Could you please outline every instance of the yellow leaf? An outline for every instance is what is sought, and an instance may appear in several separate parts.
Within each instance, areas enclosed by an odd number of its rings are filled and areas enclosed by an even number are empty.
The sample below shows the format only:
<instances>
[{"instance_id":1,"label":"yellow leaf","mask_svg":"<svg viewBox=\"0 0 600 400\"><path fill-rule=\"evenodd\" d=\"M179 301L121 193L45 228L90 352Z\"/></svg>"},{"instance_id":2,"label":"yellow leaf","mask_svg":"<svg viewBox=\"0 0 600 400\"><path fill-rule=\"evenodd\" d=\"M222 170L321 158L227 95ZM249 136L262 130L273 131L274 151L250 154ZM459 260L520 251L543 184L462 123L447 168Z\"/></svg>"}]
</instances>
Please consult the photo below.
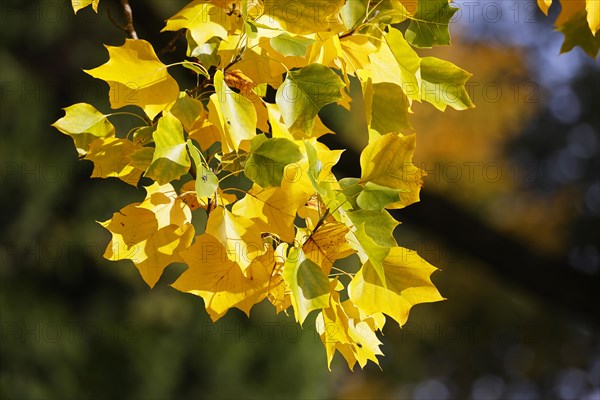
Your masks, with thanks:
<instances>
[{"instance_id":1,"label":"yellow leaf","mask_svg":"<svg viewBox=\"0 0 600 400\"><path fill-rule=\"evenodd\" d=\"M378 328L373 318L360 319L360 313L350 301L340 302L339 293L333 291L328 308L324 308L317 318L316 327L321 339L325 345L329 370L331 367L331 362L336 350L340 352L352 370L357 361L363 369L369 359L379 366L377 355L383 355L379 348L381 344L374 331Z\"/></svg>"},{"instance_id":2,"label":"yellow leaf","mask_svg":"<svg viewBox=\"0 0 600 400\"><path fill-rule=\"evenodd\" d=\"M73 10L76 13L80 10L88 6L88 5L92 5L93 10L97 13L98 12L98 8L99 0L71 0Z\"/></svg>"},{"instance_id":3,"label":"yellow leaf","mask_svg":"<svg viewBox=\"0 0 600 400\"><path fill-rule=\"evenodd\" d=\"M202 0L198 0L192 2L166 21L166 25L161 31L177 31L181 29L188 29L192 37L198 46L205 44L211 37L216 37L227 40L230 26L229 19L225 9L221 8Z\"/></svg>"},{"instance_id":4,"label":"yellow leaf","mask_svg":"<svg viewBox=\"0 0 600 400\"><path fill-rule=\"evenodd\" d=\"M594 35L600 30L600 0L586 0L587 20L591 30Z\"/></svg>"},{"instance_id":5,"label":"yellow leaf","mask_svg":"<svg viewBox=\"0 0 600 400\"><path fill-rule=\"evenodd\" d=\"M272 275L269 285L269 290L268 299L275 308L277 313L288 310L287 309L292 306L290 292L287 287L283 278L283 269L281 268L284 264L286 257L286 253L289 246L285 243L280 243L275 250L275 260L276 266L271 275Z\"/></svg>"},{"instance_id":6,"label":"yellow leaf","mask_svg":"<svg viewBox=\"0 0 600 400\"><path fill-rule=\"evenodd\" d=\"M191 223L191 212L185 203L179 198L170 184L161 186L155 183L147 188L147 195L144 202L132 204L113 214L113 218L99 223L112 233L112 238L104 254L105 259L115 261L128 259L133 261L145 281L150 287L154 286L162 274L165 267L171 263L182 261L178 254L189 247L194 235L194 229Z\"/></svg>"},{"instance_id":7,"label":"yellow leaf","mask_svg":"<svg viewBox=\"0 0 600 400\"><path fill-rule=\"evenodd\" d=\"M339 15L339 11L344 4L346 0L316 0L309 2L302 2L295 0L264 0L264 14L256 20L259 23L269 24L274 19L283 29L292 33L305 34L319 32L339 32L343 30L344 26Z\"/></svg>"},{"instance_id":8,"label":"yellow leaf","mask_svg":"<svg viewBox=\"0 0 600 400\"><path fill-rule=\"evenodd\" d=\"M421 60L415 51L408 43L401 32L394 28L390 28L389 32L383 36L383 39L378 51L369 55L371 63L369 70L372 75L373 83L380 83L387 82L397 84L408 97L413 100L420 100L421 75L420 66Z\"/></svg>"},{"instance_id":9,"label":"yellow leaf","mask_svg":"<svg viewBox=\"0 0 600 400\"><path fill-rule=\"evenodd\" d=\"M91 143L89 151L84 159L91 160L94 164L94 168L91 177L96 178L103 178L116 177L133 186L137 186L141 175L143 171L135 166L131 156L134 152L143 148L143 147L128 140L112 137L100 138Z\"/></svg>"},{"instance_id":10,"label":"yellow leaf","mask_svg":"<svg viewBox=\"0 0 600 400\"><path fill-rule=\"evenodd\" d=\"M112 108L119 108L129 105L139 106L143 109L150 119L154 119L156 115L168 107L178 98L179 90L177 82L168 74L166 66L157 57L151 44L143 40L126 39L125 45L119 47L111 46L106 46L110 57L108 62L92 70L85 70L85 72L96 78L106 81L110 87L110 100Z\"/></svg>"},{"instance_id":11,"label":"yellow leaf","mask_svg":"<svg viewBox=\"0 0 600 400\"><path fill-rule=\"evenodd\" d=\"M414 251L399 247L393 247L382 263L385 276L385 283L382 282L370 261L366 262L349 284L348 289L350 300L363 312L369 316L382 312L393 318L402 326L407 320L411 307L416 304L445 300L431 281L430 276L437 269L423 259Z\"/></svg>"},{"instance_id":12,"label":"yellow leaf","mask_svg":"<svg viewBox=\"0 0 600 400\"><path fill-rule=\"evenodd\" d=\"M325 274L329 275L331 268L336 260L348 257L357 252L350 245L345 236L351 231L345 224L335 222L333 223L327 223L322 225L307 239L302 248L307 257L320 266Z\"/></svg>"},{"instance_id":13,"label":"yellow leaf","mask_svg":"<svg viewBox=\"0 0 600 400\"><path fill-rule=\"evenodd\" d=\"M275 234L283 241L288 243L292 243L295 235L294 226L294 221L297 211L311 197L311 193L307 192L302 185L298 185L286 179L284 173L284 177L281 187L272 187L264 189L255 184L246 194L245 197L236 203L233 208L233 212L238 215L241 215L252 220L262 232L269 232Z\"/></svg>"},{"instance_id":14,"label":"yellow leaf","mask_svg":"<svg viewBox=\"0 0 600 400\"><path fill-rule=\"evenodd\" d=\"M224 244L227 256L232 261L239 265L244 273L255 258L260 255L264 254L264 243L261 236L261 232L258 226L244 214L234 214L230 212L224 207L218 207L210 213L205 232L217 239Z\"/></svg>"},{"instance_id":15,"label":"yellow leaf","mask_svg":"<svg viewBox=\"0 0 600 400\"><path fill-rule=\"evenodd\" d=\"M215 92L210 98L209 113L210 121L220 129L223 139L224 152L238 151L243 140L250 140L256 135L257 117L256 110L251 102L246 98L230 89L224 82L224 73L219 69L215 74L214 78Z\"/></svg>"},{"instance_id":16,"label":"yellow leaf","mask_svg":"<svg viewBox=\"0 0 600 400\"><path fill-rule=\"evenodd\" d=\"M194 294L204 299L206 309L214 322L224 315L230 308L235 307L243 311L248 315L252 306L267 297L271 280L271 274L275 266L275 262L272 249L263 256L256 258L249 267L245 276L237 263L231 261L228 257L227 251L220 240L206 233L196 237L195 243L186 251L180 254L189 267L177 280L172 286L178 290Z\"/></svg>"},{"instance_id":17,"label":"yellow leaf","mask_svg":"<svg viewBox=\"0 0 600 400\"><path fill-rule=\"evenodd\" d=\"M552 0L537 0L538 6L547 16L549 8L551 6L552 2Z\"/></svg>"},{"instance_id":18,"label":"yellow leaf","mask_svg":"<svg viewBox=\"0 0 600 400\"><path fill-rule=\"evenodd\" d=\"M397 208L404 207L419 201L419 193L423 184L422 179L426 173L411 163L415 147L416 139L415 135L404 136L393 133L389 133L373 141L363 150L360 160L362 172L361 183L371 182L378 185L400 190L400 200L387 208Z\"/></svg>"}]
</instances>

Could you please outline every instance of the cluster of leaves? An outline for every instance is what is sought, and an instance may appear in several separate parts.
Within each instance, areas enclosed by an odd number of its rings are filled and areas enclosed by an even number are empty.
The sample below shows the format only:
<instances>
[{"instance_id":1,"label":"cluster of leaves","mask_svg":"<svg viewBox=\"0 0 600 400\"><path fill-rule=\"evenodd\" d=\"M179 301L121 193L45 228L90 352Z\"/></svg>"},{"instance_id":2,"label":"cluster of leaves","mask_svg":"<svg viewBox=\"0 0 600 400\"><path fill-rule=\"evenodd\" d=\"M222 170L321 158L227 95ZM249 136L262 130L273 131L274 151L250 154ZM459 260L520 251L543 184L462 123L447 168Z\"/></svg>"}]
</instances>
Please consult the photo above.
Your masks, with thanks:
<instances>
[{"instance_id":1,"label":"cluster of leaves","mask_svg":"<svg viewBox=\"0 0 600 400\"><path fill-rule=\"evenodd\" d=\"M471 75L450 62L433 57L420 57L414 49L449 44L448 23L456 10L445 0L314 0L308 3L291 0L193 1L166 21L165 31L184 31L187 43L186 59L176 64L163 65L148 41L128 38L122 46L108 46L109 62L85 72L108 83L111 107L137 106L144 113L132 115L145 123L127 133L118 133L108 117L126 112L102 113L84 102L65 108L66 114L53 125L72 138L80 156L95 163L92 177L115 177L137 187L142 175L152 181L142 202L125 206L101 225L113 234L104 256L110 260L132 260L149 286L154 286L169 263L182 262L189 266L171 286L202 297L208 314L216 321L234 306L249 314L252 307L267 298L280 313L291 309L301 325L309 313L318 309L317 324L330 364L337 349L351 367L377 361L381 343L377 337L389 316L403 326L413 304L443 300L429 278L436 269L413 251L398 246L392 232L398 224L386 209L399 209L418 201L424 172L411 163L416 138L409 120L412 101L428 102L442 111L449 106L458 110L474 107L464 87ZM330 132L317 115L325 105L335 103L350 110L350 80L360 83L370 140L360 156L361 178L337 179L331 171L343 151L330 149L317 139ZM176 66L187 68L197 77L195 86L183 90L167 70ZM336 261L357 256L361 266L354 273ZM98 0L72 1L75 11L90 4L97 10ZM193 217L207 220L201 228L191 222Z\"/></svg>"},{"instance_id":2,"label":"cluster of leaves","mask_svg":"<svg viewBox=\"0 0 600 400\"><path fill-rule=\"evenodd\" d=\"M560 0L561 10L555 24L558 30L564 34L565 38L560 52L567 52L571 50L576 46L580 46L590 57L596 58L600 50L600 34L597 33L600 29L600 1L596 0ZM547 15L552 4L552 0L537 0L539 8ZM559 1L554 1L555 5Z\"/></svg>"}]
</instances>

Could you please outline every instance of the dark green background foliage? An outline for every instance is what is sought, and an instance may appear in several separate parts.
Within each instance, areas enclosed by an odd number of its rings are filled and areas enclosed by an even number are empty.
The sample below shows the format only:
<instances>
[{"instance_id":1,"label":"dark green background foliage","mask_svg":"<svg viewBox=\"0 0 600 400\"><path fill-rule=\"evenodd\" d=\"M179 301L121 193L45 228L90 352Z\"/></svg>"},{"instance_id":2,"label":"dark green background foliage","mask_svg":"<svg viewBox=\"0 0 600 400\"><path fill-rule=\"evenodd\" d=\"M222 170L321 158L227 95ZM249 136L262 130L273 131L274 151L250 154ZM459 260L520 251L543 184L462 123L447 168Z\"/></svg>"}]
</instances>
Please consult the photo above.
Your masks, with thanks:
<instances>
[{"instance_id":1,"label":"dark green background foliage","mask_svg":"<svg viewBox=\"0 0 600 400\"><path fill-rule=\"evenodd\" d=\"M566 146L565 132L585 120L592 130L585 143L600 146L598 112L598 67L592 61L581 61L578 74L560 83L574 94L580 111L573 119L564 118L552 106L542 107L505 150L508 158L525 157L542 171L530 185L540 196L551 195L559 185L575 183L584 189L572 198L574 212L565 229L566 251L540 255L518 238L494 230L476 217L477 213L425 189L421 202L394 215L404 223L397 231L399 243L420 250L420 254L444 271L433 276L447 302L417 306L404 329L388 326L383 337L385 357L381 361L383 371L371 364L363 371L349 372L341 359L334 360L332 373L327 371L324 349L310 317L302 331L285 315L276 316L268 304L257 306L250 319L234 310L212 325L199 298L182 294L167 286L179 266L172 266L154 290L147 288L132 263L110 263L101 257L110 235L93 220L105 220L124 205L142 199L145 194L117 180L90 180L92 163L78 160L70 139L49 126L62 115L61 108L79 102L88 102L108 112L107 86L80 71L103 64L107 55L100 44L121 45L124 35L108 21L107 10L117 19L122 18L117 1L105 0L97 16L89 8L74 17L68 1L2 1L0 62L2 89L0 136L0 263L0 399L169 398L468 398L581 398L600 394L600 319L596 306L600 268L598 264L599 200L598 151L577 164L579 173L573 181L554 180L544 166L562 162L551 157ZM159 33L163 21L186 2L153 0L133 3L137 32L160 50L173 36ZM337 107L327 107L322 118L341 135L326 140L330 146L349 147L344 139L366 135ZM348 151L336 172L340 176L358 176L357 155ZM557 57L556 51L545 59L569 69L568 61L582 54ZM181 41L177 52L163 57L164 62L174 62L184 49ZM501 26L489 26L477 34L485 44L490 31ZM537 21L535 29L550 33L551 25ZM533 69L545 68L539 58L530 57ZM115 124L127 130L128 119L115 117ZM511 21L509 29L517 32L521 26ZM574 107L572 98L560 107ZM469 70L469 59L460 64Z\"/></svg>"}]
</instances>

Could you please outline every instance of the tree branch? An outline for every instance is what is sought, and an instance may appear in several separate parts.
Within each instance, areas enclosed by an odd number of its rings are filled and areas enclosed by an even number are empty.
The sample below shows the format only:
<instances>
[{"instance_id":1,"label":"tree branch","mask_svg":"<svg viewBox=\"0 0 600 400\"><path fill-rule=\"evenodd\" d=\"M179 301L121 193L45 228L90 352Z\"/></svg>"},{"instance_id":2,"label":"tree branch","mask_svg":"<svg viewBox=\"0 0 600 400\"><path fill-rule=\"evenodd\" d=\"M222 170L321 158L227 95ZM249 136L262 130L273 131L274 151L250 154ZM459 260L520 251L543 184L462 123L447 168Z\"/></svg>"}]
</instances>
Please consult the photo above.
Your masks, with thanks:
<instances>
[{"instance_id":1,"label":"tree branch","mask_svg":"<svg viewBox=\"0 0 600 400\"><path fill-rule=\"evenodd\" d=\"M131 7L128 0L121 0L121 3L123 10L125 18L125 25L120 25L113 17L109 9L108 12L108 17L111 22L119 29L125 31L131 39L139 39L134 27L133 20L133 15Z\"/></svg>"},{"instance_id":2,"label":"tree branch","mask_svg":"<svg viewBox=\"0 0 600 400\"><path fill-rule=\"evenodd\" d=\"M135 30L133 22L133 13L130 5L128 0L121 0L121 4L124 12L126 23L123 29L127 32L131 39L138 39L138 36Z\"/></svg>"}]
</instances>

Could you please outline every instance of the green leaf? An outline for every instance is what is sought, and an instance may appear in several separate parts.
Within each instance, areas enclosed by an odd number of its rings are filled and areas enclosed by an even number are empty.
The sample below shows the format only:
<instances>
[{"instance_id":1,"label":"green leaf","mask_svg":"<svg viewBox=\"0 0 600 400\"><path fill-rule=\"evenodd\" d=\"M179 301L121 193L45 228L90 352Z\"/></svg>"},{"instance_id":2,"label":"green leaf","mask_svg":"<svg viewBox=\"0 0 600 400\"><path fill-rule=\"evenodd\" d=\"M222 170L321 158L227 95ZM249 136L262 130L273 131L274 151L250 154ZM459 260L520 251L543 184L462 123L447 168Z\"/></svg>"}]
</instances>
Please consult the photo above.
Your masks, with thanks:
<instances>
[{"instance_id":1,"label":"green leaf","mask_svg":"<svg viewBox=\"0 0 600 400\"><path fill-rule=\"evenodd\" d=\"M345 27L348 31L354 28L365 18L369 1L367 0L355 0L353 1L347 1L342 8L340 14Z\"/></svg>"},{"instance_id":2,"label":"green leaf","mask_svg":"<svg viewBox=\"0 0 600 400\"><path fill-rule=\"evenodd\" d=\"M565 38L560 50L561 54L571 50L576 46L580 47L592 58L597 58L600 50L600 32L593 35L586 18L587 14L585 10L581 10L574 15L566 22L562 25L558 27L558 30L564 34Z\"/></svg>"},{"instance_id":3,"label":"green leaf","mask_svg":"<svg viewBox=\"0 0 600 400\"><path fill-rule=\"evenodd\" d=\"M320 267L314 262L307 258L302 249L296 248L292 248L289 253L283 268L283 277L291 293L292 304L294 308L297 321L302 324L309 313L314 310L322 308L328 307L329 303L330 293L329 281L327 277Z\"/></svg>"},{"instance_id":4,"label":"green leaf","mask_svg":"<svg viewBox=\"0 0 600 400\"><path fill-rule=\"evenodd\" d=\"M405 34L406 40L414 46L421 48L429 48L435 45L450 45L450 35L448 27L451 18L458 9L450 6L448 0L419 0L418 8Z\"/></svg>"},{"instance_id":5,"label":"green leaf","mask_svg":"<svg viewBox=\"0 0 600 400\"><path fill-rule=\"evenodd\" d=\"M200 66L196 63L191 62L187 61L182 62L182 66L196 73L197 75L201 75L207 78L209 78L209 77L204 69L200 68Z\"/></svg>"},{"instance_id":6,"label":"green leaf","mask_svg":"<svg viewBox=\"0 0 600 400\"><path fill-rule=\"evenodd\" d=\"M90 143L98 138L107 137L111 137L115 135L115 128L105 116L92 106L86 103L79 103L68 107L64 108L66 115L58 120L52 125L61 132L71 137L79 154L84 155L88 152Z\"/></svg>"},{"instance_id":7,"label":"green leaf","mask_svg":"<svg viewBox=\"0 0 600 400\"><path fill-rule=\"evenodd\" d=\"M197 196L202 197L211 197L217 189L219 184L219 178L211 171L198 148L193 145L192 141L188 139L187 142L187 147L196 167L196 174L195 187Z\"/></svg>"},{"instance_id":8,"label":"green leaf","mask_svg":"<svg viewBox=\"0 0 600 400\"><path fill-rule=\"evenodd\" d=\"M285 167L290 164L300 161L302 154L298 146L289 139L281 138L267 138L261 134L252 139L250 156L245 165L244 171L247 177L259 185L264 188L271 186L281 186Z\"/></svg>"},{"instance_id":9,"label":"green leaf","mask_svg":"<svg viewBox=\"0 0 600 400\"><path fill-rule=\"evenodd\" d=\"M257 116L255 107L248 99L230 89L224 82L224 73L219 69L214 76L214 84L216 93L210 96L210 100L218 114L218 118L220 122L223 132L225 141L229 148L238 151L241 140L250 140L256 136Z\"/></svg>"},{"instance_id":10,"label":"green leaf","mask_svg":"<svg viewBox=\"0 0 600 400\"><path fill-rule=\"evenodd\" d=\"M141 145L145 145L153 142L153 134L156 129L156 124L151 126L145 126L135 129L133 133L133 142Z\"/></svg>"},{"instance_id":11,"label":"green leaf","mask_svg":"<svg viewBox=\"0 0 600 400\"><path fill-rule=\"evenodd\" d=\"M388 254L390 250L390 247L382 246L373 240L367 233L365 229L365 223L357 225L354 234L360 245L360 247L356 249L360 258L364 261L369 260L372 264L377 273L382 281L385 282L384 272L382 262Z\"/></svg>"},{"instance_id":12,"label":"green leaf","mask_svg":"<svg viewBox=\"0 0 600 400\"><path fill-rule=\"evenodd\" d=\"M314 39L307 38L300 36L293 36L286 32L270 39L270 46L279 53L285 56L292 56L305 57L309 46L315 43Z\"/></svg>"},{"instance_id":13,"label":"green leaf","mask_svg":"<svg viewBox=\"0 0 600 400\"><path fill-rule=\"evenodd\" d=\"M465 83L473 75L450 62L433 57L426 57L421 60L421 75L422 79L421 88L421 99L430 103L443 112L448 105L457 110L463 110L475 107L468 94L465 87Z\"/></svg>"},{"instance_id":14,"label":"green leaf","mask_svg":"<svg viewBox=\"0 0 600 400\"><path fill-rule=\"evenodd\" d=\"M202 102L189 96L186 92L181 92L177 100L173 105L170 110L173 116L180 120L185 130L189 133L191 132L199 117L204 111Z\"/></svg>"},{"instance_id":15,"label":"green leaf","mask_svg":"<svg viewBox=\"0 0 600 400\"><path fill-rule=\"evenodd\" d=\"M378 185L368 181L364 186L363 189L357 198L357 204L361 209L368 210L381 210L385 208L391 208L390 205L401 201L401 194L404 190L393 189Z\"/></svg>"},{"instance_id":16,"label":"green leaf","mask_svg":"<svg viewBox=\"0 0 600 400\"><path fill-rule=\"evenodd\" d=\"M161 185L165 184L179 178L182 175L188 172L191 164L186 149L186 145L183 134L183 128L181 122L171 114L167 112L160 119L156 130L153 135L156 146L152 162L145 175L155 180Z\"/></svg>"},{"instance_id":17,"label":"green leaf","mask_svg":"<svg viewBox=\"0 0 600 400\"><path fill-rule=\"evenodd\" d=\"M282 113L284 121L292 134L297 130L309 135L313 130L315 119L320 109L327 104L334 103L342 99L341 90L345 85L336 73L328 67L320 64L312 64L301 69L289 72L284 82L277 91L276 102Z\"/></svg>"},{"instance_id":18,"label":"green leaf","mask_svg":"<svg viewBox=\"0 0 600 400\"><path fill-rule=\"evenodd\" d=\"M393 234L394 230L399 224L390 214L388 211L384 210L375 211L369 210L359 210L346 213L355 226L363 225L365 234L380 246L389 247L393 247L397 245L396 241Z\"/></svg>"},{"instance_id":19,"label":"green leaf","mask_svg":"<svg viewBox=\"0 0 600 400\"><path fill-rule=\"evenodd\" d=\"M186 33L187 45L188 43L187 54L188 56L197 58L199 62L207 68L211 66L217 66L219 63L221 58L218 51L221 41L221 39L214 37L210 39L205 43L198 46L189 32Z\"/></svg>"}]
</instances>

